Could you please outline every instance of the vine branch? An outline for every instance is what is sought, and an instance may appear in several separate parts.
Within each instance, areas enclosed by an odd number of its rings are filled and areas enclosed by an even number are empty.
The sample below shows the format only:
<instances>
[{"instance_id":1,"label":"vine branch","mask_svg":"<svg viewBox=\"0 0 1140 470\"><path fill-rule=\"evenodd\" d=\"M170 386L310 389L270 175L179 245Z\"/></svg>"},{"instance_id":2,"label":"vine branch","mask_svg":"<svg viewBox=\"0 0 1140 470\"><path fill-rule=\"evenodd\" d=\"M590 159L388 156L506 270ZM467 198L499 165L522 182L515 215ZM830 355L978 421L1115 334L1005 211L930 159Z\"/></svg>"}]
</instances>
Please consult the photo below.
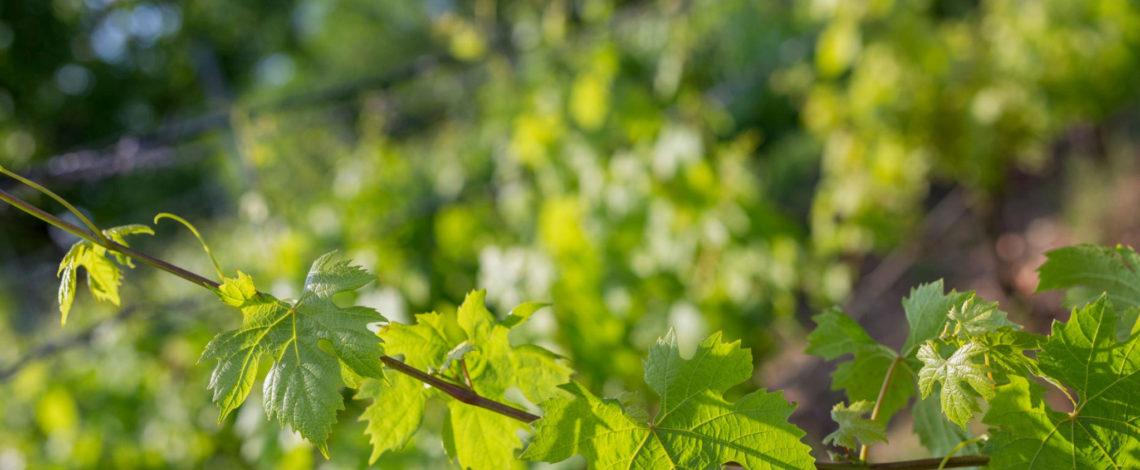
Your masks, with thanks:
<instances>
[{"instance_id":1,"label":"vine branch","mask_svg":"<svg viewBox=\"0 0 1140 470\"><path fill-rule=\"evenodd\" d=\"M476 406L521 421L529 423L538 420L538 416L503 403L492 400L480 395L473 390L465 388L426 373L390 356L384 355L380 359L388 367L415 378L436 388L463 403Z\"/></svg>"},{"instance_id":2,"label":"vine branch","mask_svg":"<svg viewBox=\"0 0 1140 470\"><path fill-rule=\"evenodd\" d=\"M207 289L216 290L220 284L190 271L107 239L100 232L90 233L79 226L48 213L29 203L0 189L0 199L17 208L47 223L112 251L118 252L138 261L176 276ZM482 396L472 390L431 375L388 355L381 355L380 360L389 368L412 377L441 391L461 402L528 423L539 420L540 416ZM899 470L918 470L944 468L954 468L986 465L990 461L988 456L967 456L878 463L865 463L867 447L863 446L861 453L862 462L818 462L815 467L819 470L864 469ZM871 416L872 421L877 418L884 397L895 370L903 359L897 356L889 368ZM16 178L25 183L23 178Z\"/></svg>"},{"instance_id":3,"label":"vine branch","mask_svg":"<svg viewBox=\"0 0 1140 470\"><path fill-rule=\"evenodd\" d=\"M109 241L99 228L92 222L81 212L71 204L63 198L47 188L37 183L11 171L0 165L0 173L8 176L50 197L65 207L87 226L91 231L95 238L105 241Z\"/></svg>"},{"instance_id":4,"label":"vine branch","mask_svg":"<svg viewBox=\"0 0 1140 470\"><path fill-rule=\"evenodd\" d=\"M219 287L218 283L187 270L110 240L99 238L76 225L46 212L7 192L0 190L0 199L29 214L60 229L101 246L109 250L121 253L143 263L175 275L200 286L213 290Z\"/></svg>"},{"instance_id":5,"label":"vine branch","mask_svg":"<svg viewBox=\"0 0 1140 470\"><path fill-rule=\"evenodd\" d=\"M940 468L957 468L979 466L986 466L989 462L989 457L984 455L973 455L969 456L962 456L945 459L945 464L943 465L944 458L934 458L904 461L874 463L856 462L816 462L816 470L850 470L860 469L883 470L934 470Z\"/></svg>"}]
</instances>

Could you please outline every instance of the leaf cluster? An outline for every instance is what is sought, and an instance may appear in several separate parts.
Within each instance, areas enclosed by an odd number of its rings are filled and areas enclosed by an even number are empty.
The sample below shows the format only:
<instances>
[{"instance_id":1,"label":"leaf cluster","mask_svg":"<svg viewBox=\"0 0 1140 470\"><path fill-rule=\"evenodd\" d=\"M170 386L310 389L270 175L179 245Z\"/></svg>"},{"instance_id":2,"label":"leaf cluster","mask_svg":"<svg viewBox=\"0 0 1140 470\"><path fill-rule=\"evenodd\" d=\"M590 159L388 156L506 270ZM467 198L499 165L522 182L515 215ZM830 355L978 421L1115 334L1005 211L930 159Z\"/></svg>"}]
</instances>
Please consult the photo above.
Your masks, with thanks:
<instances>
[{"instance_id":1,"label":"leaf cluster","mask_svg":"<svg viewBox=\"0 0 1140 470\"><path fill-rule=\"evenodd\" d=\"M239 271L213 288L219 300L242 313L241 327L217 335L206 347L201 359L217 361L209 383L222 420L245 402L259 373L262 358L272 361L262 383L265 413L329 453L326 442L343 404L341 387L357 388L356 398L372 401L362 416L373 447L372 460L404 446L420 428L429 400L444 399L447 408L442 431L443 447L464 469L524 468L523 460L558 462L578 454L600 468L717 468L730 463L752 468L811 468L814 461L799 429L787 421L795 407L778 392L754 391L733 402L723 398L728 389L752 377L751 354L737 342L724 343L719 332L703 340L690 357L683 357L673 329L653 346L643 364L645 382L661 400L654 408L599 396L570 377L574 371L558 356L536 345L513 345L508 334L546 304L524 302L499 321L486 307L486 291L472 291L455 312L419 314L413 324L388 323L379 312L363 306L340 307L332 298L373 282L374 276L329 252L312 263L298 299L279 299L258 290L251 277ZM941 281L920 285L901 303L909 326L906 342L899 351L875 341L855 320L834 309L813 317L818 326L809 336L808 352L830 360L844 358L833 375L833 388L844 390L849 402L836 404L831 415L839 426L823 442L853 451L887 439L886 424L918 394L913 406L914 430L935 456L979 451L966 425L981 411L991 435L982 451L996 468L1128 468L1140 466L1140 323L1136 320L1140 305L1140 256L1130 248L1109 249L1083 245L1052 251L1041 271L1041 289L1070 288L1069 303L1091 298L1044 337L1021 331L994 302L984 302L973 292L946 292ZM124 248L127 234L154 234L147 226L131 225L102 231L107 240L89 239L74 244L61 263L60 309L65 322L73 301L78 269L86 269L89 287L97 299L119 304L120 265L134 267ZM483 406L474 397L504 406L541 410L544 414L532 429L532 419ZM1045 384L1069 396L1071 410L1056 410L1044 401ZM386 372L385 361L398 361L418 374ZM420 380L446 389L425 387Z\"/></svg>"}]
</instances>

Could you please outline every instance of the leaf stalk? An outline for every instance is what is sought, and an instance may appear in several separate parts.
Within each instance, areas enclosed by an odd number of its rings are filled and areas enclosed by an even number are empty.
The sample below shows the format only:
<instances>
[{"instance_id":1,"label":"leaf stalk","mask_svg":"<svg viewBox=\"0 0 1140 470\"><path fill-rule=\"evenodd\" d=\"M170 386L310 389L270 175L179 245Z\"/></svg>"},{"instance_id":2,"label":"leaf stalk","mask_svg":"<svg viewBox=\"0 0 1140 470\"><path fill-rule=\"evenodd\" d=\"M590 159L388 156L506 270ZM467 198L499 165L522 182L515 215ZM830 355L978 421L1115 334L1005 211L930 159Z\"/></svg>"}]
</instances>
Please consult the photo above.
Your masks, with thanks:
<instances>
[{"instance_id":1,"label":"leaf stalk","mask_svg":"<svg viewBox=\"0 0 1140 470\"><path fill-rule=\"evenodd\" d=\"M896 356L889 367L885 376L873 409L870 418L871 421L876 421L880 413L881 407L895 371L900 363L904 361L903 356ZM870 445L863 445L860 450L860 460L865 462L867 459Z\"/></svg>"}]
</instances>

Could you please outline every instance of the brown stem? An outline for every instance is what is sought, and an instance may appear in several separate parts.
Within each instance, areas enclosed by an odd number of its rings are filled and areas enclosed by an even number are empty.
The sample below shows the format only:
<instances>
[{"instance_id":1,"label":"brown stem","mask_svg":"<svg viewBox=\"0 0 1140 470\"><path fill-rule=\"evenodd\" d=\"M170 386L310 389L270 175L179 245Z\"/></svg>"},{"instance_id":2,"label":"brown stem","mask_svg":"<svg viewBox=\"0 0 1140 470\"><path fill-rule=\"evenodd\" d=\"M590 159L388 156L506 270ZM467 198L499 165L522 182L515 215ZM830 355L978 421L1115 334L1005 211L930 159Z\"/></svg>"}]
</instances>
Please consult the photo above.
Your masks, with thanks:
<instances>
[{"instance_id":1,"label":"brown stem","mask_svg":"<svg viewBox=\"0 0 1140 470\"><path fill-rule=\"evenodd\" d=\"M943 459L937 458L875 463L851 462L816 462L816 470L874 469L879 470L929 470L938 469ZM942 468L956 468L988 465L990 457L983 455L951 457Z\"/></svg>"},{"instance_id":2,"label":"brown stem","mask_svg":"<svg viewBox=\"0 0 1140 470\"><path fill-rule=\"evenodd\" d=\"M474 406L480 407L505 416L528 423L538 420L540 417L514 407L480 396L473 390L467 389L426 373L390 356L384 355L380 359L388 367L413 377L438 389L461 402Z\"/></svg>"},{"instance_id":3,"label":"brown stem","mask_svg":"<svg viewBox=\"0 0 1140 470\"><path fill-rule=\"evenodd\" d=\"M464 359L460 357L459 364L460 364L464 380L467 387L472 389L474 388Z\"/></svg>"},{"instance_id":4,"label":"brown stem","mask_svg":"<svg viewBox=\"0 0 1140 470\"><path fill-rule=\"evenodd\" d=\"M94 240L95 235L69 222L64 221L13 195L0 189L0 199L19 209L55 226L81 238L89 240Z\"/></svg>"},{"instance_id":5,"label":"brown stem","mask_svg":"<svg viewBox=\"0 0 1140 470\"><path fill-rule=\"evenodd\" d=\"M103 247L109 250L119 252L145 264L170 273L196 284L213 290L219 287L218 283L177 266L104 238L99 238L76 225L46 212L0 189L0 199L23 211L59 228Z\"/></svg>"},{"instance_id":6,"label":"brown stem","mask_svg":"<svg viewBox=\"0 0 1140 470\"><path fill-rule=\"evenodd\" d=\"M879 413L890 383L897 367L904 359L902 356L897 356L892 362L887 372L881 387L875 404L871 414L870 420L873 421L877 420ZM869 453L869 445L863 445L860 450L860 460L866 461Z\"/></svg>"},{"instance_id":7,"label":"brown stem","mask_svg":"<svg viewBox=\"0 0 1140 470\"><path fill-rule=\"evenodd\" d=\"M97 226L88 219L85 215L66 200L49 189L39 184L20 175L8 170L0 165L0 173L8 176L50 197L65 207L89 228L96 238L107 241L107 237L99 230Z\"/></svg>"}]
</instances>

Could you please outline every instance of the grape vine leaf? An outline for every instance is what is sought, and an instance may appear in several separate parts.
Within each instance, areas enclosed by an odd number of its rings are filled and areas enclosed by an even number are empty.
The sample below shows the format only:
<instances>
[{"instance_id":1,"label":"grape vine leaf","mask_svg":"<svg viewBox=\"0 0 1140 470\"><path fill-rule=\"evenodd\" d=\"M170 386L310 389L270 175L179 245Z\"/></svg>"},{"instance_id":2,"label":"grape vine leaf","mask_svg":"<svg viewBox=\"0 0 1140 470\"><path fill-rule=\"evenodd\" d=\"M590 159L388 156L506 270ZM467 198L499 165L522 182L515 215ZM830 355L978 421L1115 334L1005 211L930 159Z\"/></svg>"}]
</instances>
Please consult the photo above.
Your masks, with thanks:
<instances>
[{"instance_id":1,"label":"grape vine leaf","mask_svg":"<svg viewBox=\"0 0 1140 470\"><path fill-rule=\"evenodd\" d=\"M1021 376L1035 375L1054 382L1060 390L1065 388L1041 371L1036 360L1032 359L1025 355L1024 351L1038 351L1045 342L1045 337L1031 333L1015 330L1011 328L1002 327L995 330L985 332L972 338L983 347L983 352L988 356L989 366L989 373L999 382L1008 375Z\"/></svg>"},{"instance_id":2,"label":"grape vine leaf","mask_svg":"<svg viewBox=\"0 0 1140 470\"><path fill-rule=\"evenodd\" d=\"M836 308L812 317L818 326L808 335L809 345L806 352L831 360L850 354L854 358L840 363L832 375L832 390L845 389L849 402L877 400L882 384L898 355L895 351L873 340L860 325ZM879 421L887 423L896 412L907 405L908 400L914 392L914 377L909 364L905 367L897 366L880 408Z\"/></svg>"},{"instance_id":3,"label":"grape vine leaf","mask_svg":"<svg viewBox=\"0 0 1140 470\"><path fill-rule=\"evenodd\" d=\"M857 448L859 444L867 445L877 442L887 442L885 427L882 422L872 421L862 416L873 411L874 404L869 401L858 401L849 406L845 403L837 403L831 411L831 416L834 421L839 424L839 428L825 437L823 443L837 445L851 449Z\"/></svg>"},{"instance_id":4,"label":"grape vine leaf","mask_svg":"<svg viewBox=\"0 0 1140 470\"><path fill-rule=\"evenodd\" d=\"M384 451L403 447L421 425L427 394L423 393L424 385L417 380L403 374L387 374L383 379L369 379L362 382L355 399L372 399L376 405L367 407L359 419L367 422L366 432L370 437L370 442L373 448L369 463L375 462Z\"/></svg>"},{"instance_id":5,"label":"grape vine leaf","mask_svg":"<svg viewBox=\"0 0 1140 470\"><path fill-rule=\"evenodd\" d=\"M903 300L903 307L910 327L910 331L906 342L902 350L904 356L909 357L925 342L940 336L948 320L951 309L966 302L975 295L971 292L959 293L955 291L945 294L942 279L931 283L924 284L912 289L909 296Z\"/></svg>"},{"instance_id":6,"label":"grape vine leaf","mask_svg":"<svg viewBox=\"0 0 1140 470\"><path fill-rule=\"evenodd\" d=\"M309 271L302 294L297 301L281 300L256 291L251 277L240 272L237 277L225 279L217 294L225 303L238 307L244 316L241 328L218 334L206 347L201 360L218 359L209 384L222 419L244 402L254 382L260 358L268 354L274 362L264 381L264 404L267 414L293 429L315 444L327 458L326 440L336 419L336 412L344 407L339 390L344 383L341 371L341 364L359 376L382 378L380 341L366 328L369 323L383 321L383 317L373 309L358 306L343 308L331 302L332 294L356 289L374 280L374 276L344 260L337 259L333 251L318 258ZM329 345L328 352L320 346L324 342Z\"/></svg>"},{"instance_id":7,"label":"grape vine leaf","mask_svg":"<svg viewBox=\"0 0 1140 470\"><path fill-rule=\"evenodd\" d=\"M824 313L813 316L812 319L818 327L809 334L809 345L806 352L823 357L828 360L832 360L846 354L853 354L864 346L873 346L878 345L859 324L836 308L833 308Z\"/></svg>"},{"instance_id":8,"label":"grape vine leaf","mask_svg":"<svg viewBox=\"0 0 1140 470\"><path fill-rule=\"evenodd\" d=\"M917 399L912 410L912 414L914 421L913 429L919 437L920 441L930 452L932 456L945 456L955 449L959 444L972 438L971 433L966 429L951 423L946 417L941 410L940 394L933 393L926 397ZM977 454L977 445L969 444L959 451L964 454Z\"/></svg>"},{"instance_id":9,"label":"grape vine leaf","mask_svg":"<svg viewBox=\"0 0 1140 470\"><path fill-rule=\"evenodd\" d=\"M404 362L418 368L444 374L457 383L464 383L468 376L474 389L479 395L498 401L508 400L507 391L515 388L533 403L545 401L560 393L557 385L567 382L572 370L561 362L558 356L540 347L532 345L510 346L508 335L511 328L520 324L546 304L526 303L516 307L503 321L497 321L485 305L485 291L474 291L468 295L455 314L432 313L416 315L416 323L409 325L392 323L382 327L378 333L388 354L403 357ZM519 431L530 431L528 424L448 398L448 414L444 428L445 448L464 468L484 469L517 467L523 464L515 458L515 450L521 447ZM393 434L390 425L392 418L382 418L393 408L384 398L395 392L389 389L400 384L367 379L356 399L373 399L362 419L369 421L365 431L372 436L373 449L372 462L384 452L402 447L423 418L423 401L428 395L440 393L422 387L411 393L420 395L415 403L398 408L410 430Z\"/></svg>"},{"instance_id":10,"label":"grape vine leaf","mask_svg":"<svg viewBox=\"0 0 1140 470\"><path fill-rule=\"evenodd\" d=\"M998 310L998 303L981 301L971 291L969 298L959 304L952 307L946 317L955 327L953 331L963 333L969 336L978 335L1001 328L1020 329L1020 326L1009 321L1006 313Z\"/></svg>"},{"instance_id":11,"label":"grape vine leaf","mask_svg":"<svg viewBox=\"0 0 1140 470\"><path fill-rule=\"evenodd\" d=\"M1067 323L1054 322L1051 335L1037 357L1043 371L1073 389L1079 397L1071 413L1055 411L1042 400L1042 387L1023 378L1013 376L1009 385L1000 386L983 421L993 427L987 452L991 454L991 465L995 468L1040 469L1075 468L1140 468L1140 401L1136 398L1140 385L1140 331L1133 331L1125 342L1114 339L1117 317L1108 298L1103 296L1095 302L1075 311Z\"/></svg>"},{"instance_id":12,"label":"grape vine leaf","mask_svg":"<svg viewBox=\"0 0 1140 470\"><path fill-rule=\"evenodd\" d=\"M1066 304L1076 307L1093 301L1102 293L1106 293L1113 306L1122 309L1115 333L1120 341L1125 340L1138 321L1140 302L1140 274L1135 270L1140 269L1140 255L1130 247L1118 245L1115 249L1087 244L1061 248L1046 253L1047 261L1038 269L1040 281L1037 290L1068 289Z\"/></svg>"},{"instance_id":13,"label":"grape vine leaf","mask_svg":"<svg viewBox=\"0 0 1140 470\"><path fill-rule=\"evenodd\" d=\"M940 355L933 342L928 342L919 347L918 358L924 363L919 373L919 387L923 398L927 397L933 392L935 383L941 383L940 399L943 413L953 422L964 428L974 412L980 410L973 397L967 389L966 385L988 400L993 397L993 383L987 375L989 369L985 365L976 363L973 358L983 353L985 348L977 342L970 342L958 348L949 358L945 359Z\"/></svg>"},{"instance_id":14,"label":"grape vine leaf","mask_svg":"<svg viewBox=\"0 0 1140 470\"><path fill-rule=\"evenodd\" d=\"M814 468L808 446L799 441L805 433L786 421L794 407L783 398L781 392L768 393L764 390L754 391L733 404L721 396L730 387L751 377L751 353L739 347L739 342L723 343L719 332L703 340L690 360L681 357L674 331L670 332L652 347L645 365L645 380L661 399L660 410L652 421L642 422L630 416L617 401L600 399L575 381L561 387L571 396L555 398L543 404L547 414L537 423L535 435L521 457L527 460L557 462L581 453L592 467L717 469L727 462L736 462L752 470L776 468Z\"/></svg>"},{"instance_id":15,"label":"grape vine leaf","mask_svg":"<svg viewBox=\"0 0 1140 470\"><path fill-rule=\"evenodd\" d=\"M61 325L65 325L73 302L77 283L78 268L83 267L87 273L88 287L97 300L109 302L116 306L120 305L119 288L122 277L120 268L107 257L108 252L106 248L88 240L80 240L72 246L62 260L56 274L61 280L58 296L58 302L61 314ZM133 224L102 230L105 236L124 246L128 246L125 236L135 234L154 234L152 229L144 225ZM128 257L116 252L112 252L120 264L133 268L134 264Z\"/></svg>"}]
</instances>

